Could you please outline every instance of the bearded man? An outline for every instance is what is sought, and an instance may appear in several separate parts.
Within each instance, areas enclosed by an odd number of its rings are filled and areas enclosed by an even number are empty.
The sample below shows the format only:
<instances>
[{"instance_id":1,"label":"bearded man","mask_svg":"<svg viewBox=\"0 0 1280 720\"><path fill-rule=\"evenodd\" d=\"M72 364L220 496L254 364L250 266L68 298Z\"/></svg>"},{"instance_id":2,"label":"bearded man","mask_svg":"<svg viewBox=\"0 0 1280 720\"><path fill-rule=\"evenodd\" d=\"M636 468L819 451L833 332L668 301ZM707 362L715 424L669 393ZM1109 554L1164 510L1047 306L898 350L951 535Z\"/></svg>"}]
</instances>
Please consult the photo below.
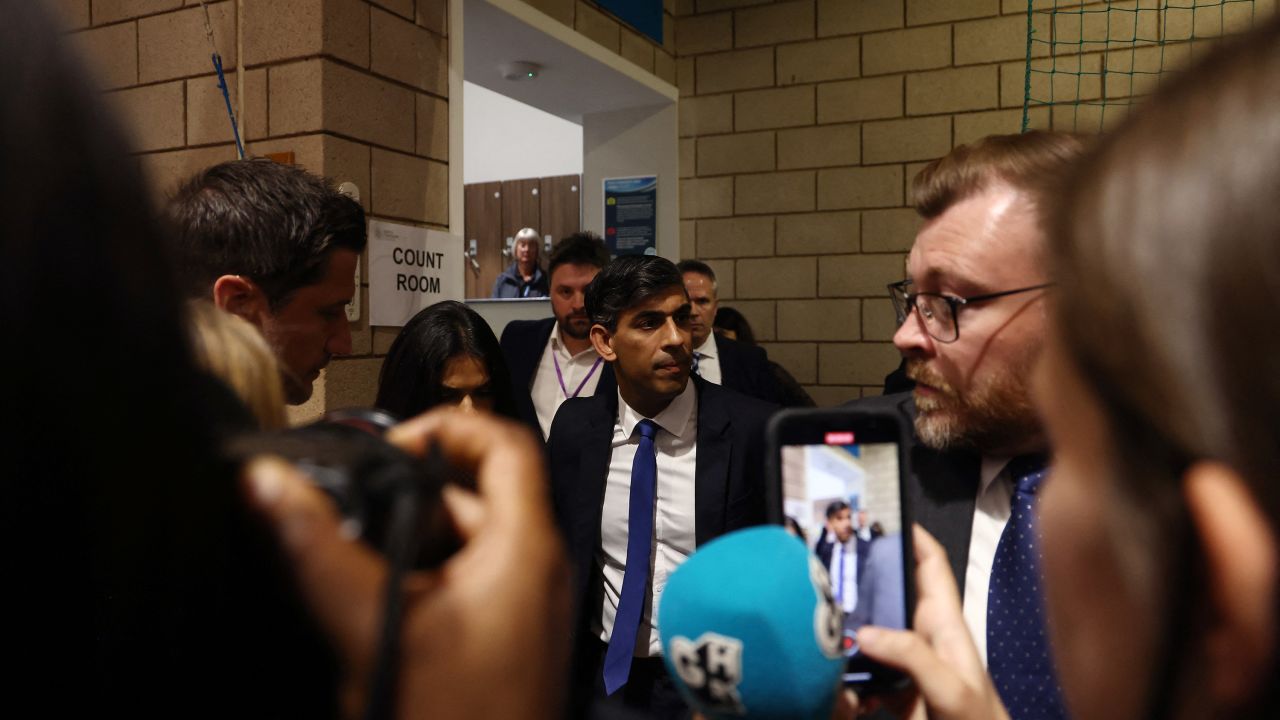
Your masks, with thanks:
<instances>
[{"instance_id":1,"label":"bearded man","mask_svg":"<svg viewBox=\"0 0 1280 720\"><path fill-rule=\"evenodd\" d=\"M1045 301L1052 291L1043 260L1049 182L1062 175L1085 148L1080 137L1057 133L1033 132L1020 135L992 136L955 150L924 168L913 182L912 202L923 220L907 262L906 279L889 286L899 325L893 341L904 357L906 375L916 383L914 391L859 401L855 406L894 410L913 426L912 489L916 521L945 545L961 595L967 624L1013 719L1065 717L1042 631L1034 521L1034 495L1046 473L1049 447L1029 394L1032 370L1045 336Z\"/></svg>"}]
</instances>

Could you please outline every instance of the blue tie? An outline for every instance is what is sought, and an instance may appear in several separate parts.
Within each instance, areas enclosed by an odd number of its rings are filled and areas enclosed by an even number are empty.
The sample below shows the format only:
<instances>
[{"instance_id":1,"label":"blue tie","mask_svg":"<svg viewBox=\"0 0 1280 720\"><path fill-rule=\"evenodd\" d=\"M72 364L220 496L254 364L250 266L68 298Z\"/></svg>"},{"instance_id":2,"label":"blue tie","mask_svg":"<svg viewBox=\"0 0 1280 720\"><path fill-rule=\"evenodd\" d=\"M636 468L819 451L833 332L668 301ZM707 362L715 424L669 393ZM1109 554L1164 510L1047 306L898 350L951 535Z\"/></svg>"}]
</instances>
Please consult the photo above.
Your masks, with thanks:
<instances>
[{"instance_id":1,"label":"blue tie","mask_svg":"<svg viewBox=\"0 0 1280 720\"><path fill-rule=\"evenodd\" d=\"M633 462L629 501L627 557L619 604L605 657L603 676L606 694L611 695L627 682L645 602L653 537L653 522L656 476L656 457L654 440L658 427L652 420L646 419L638 423L635 430L641 435Z\"/></svg>"},{"instance_id":2,"label":"blue tie","mask_svg":"<svg viewBox=\"0 0 1280 720\"><path fill-rule=\"evenodd\" d=\"M702 354L694 351L692 359L691 373L695 375L700 375L699 370L699 362Z\"/></svg>"},{"instance_id":3,"label":"blue tie","mask_svg":"<svg viewBox=\"0 0 1280 720\"><path fill-rule=\"evenodd\" d=\"M1013 720L1063 719L1067 717L1055 671L1049 655L1041 590L1040 560L1034 510L1035 494L1046 474L1044 457L1014 458L1006 469L1015 482L1010 518L997 547L990 581L987 614L988 668L999 695Z\"/></svg>"}]
</instances>

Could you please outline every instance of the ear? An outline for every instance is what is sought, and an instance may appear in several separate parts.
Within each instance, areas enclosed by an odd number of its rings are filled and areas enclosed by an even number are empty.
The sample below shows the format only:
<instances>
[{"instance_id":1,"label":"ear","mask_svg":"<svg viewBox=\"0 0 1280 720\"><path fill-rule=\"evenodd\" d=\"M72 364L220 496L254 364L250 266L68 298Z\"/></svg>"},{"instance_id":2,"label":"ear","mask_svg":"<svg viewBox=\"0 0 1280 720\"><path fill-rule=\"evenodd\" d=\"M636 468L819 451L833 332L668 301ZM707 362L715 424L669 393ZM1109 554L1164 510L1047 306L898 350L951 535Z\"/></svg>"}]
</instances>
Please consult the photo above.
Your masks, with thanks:
<instances>
[{"instance_id":1,"label":"ear","mask_svg":"<svg viewBox=\"0 0 1280 720\"><path fill-rule=\"evenodd\" d=\"M237 275L222 275L213 284L213 300L216 306L225 311L238 316L258 327L262 327L262 321L268 311L268 303L264 292L256 284L246 277Z\"/></svg>"},{"instance_id":2,"label":"ear","mask_svg":"<svg viewBox=\"0 0 1280 720\"><path fill-rule=\"evenodd\" d=\"M611 346L612 335L603 325L595 324L591 327L589 337L594 348L599 355L607 362L614 362L617 357Z\"/></svg>"},{"instance_id":3,"label":"ear","mask_svg":"<svg viewBox=\"0 0 1280 720\"><path fill-rule=\"evenodd\" d=\"M1207 571L1208 623L1204 649L1209 689L1219 707L1240 707L1256 697L1266 680L1274 651L1273 641L1276 633L1277 541L1268 520L1241 477L1231 468L1216 462L1200 462L1188 469L1183 479L1184 491L1192 522L1204 552Z\"/></svg>"}]
</instances>

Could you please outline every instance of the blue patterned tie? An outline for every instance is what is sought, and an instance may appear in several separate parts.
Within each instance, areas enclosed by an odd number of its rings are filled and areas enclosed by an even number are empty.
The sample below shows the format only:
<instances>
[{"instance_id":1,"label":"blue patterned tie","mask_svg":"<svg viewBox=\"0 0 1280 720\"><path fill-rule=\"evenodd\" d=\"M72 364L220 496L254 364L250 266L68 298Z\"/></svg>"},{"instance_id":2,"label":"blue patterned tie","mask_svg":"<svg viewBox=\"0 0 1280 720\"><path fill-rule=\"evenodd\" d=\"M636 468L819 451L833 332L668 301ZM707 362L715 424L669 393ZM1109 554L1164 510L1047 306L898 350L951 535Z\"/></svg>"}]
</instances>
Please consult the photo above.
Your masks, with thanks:
<instances>
[{"instance_id":1,"label":"blue patterned tie","mask_svg":"<svg viewBox=\"0 0 1280 720\"><path fill-rule=\"evenodd\" d=\"M627 557L620 599L605 657L603 676L606 694L611 695L627 682L645 602L653 537L653 522L656 476L656 457L654 440L658 427L652 420L646 419L637 424L636 431L641 435L633 462L629 501Z\"/></svg>"},{"instance_id":2,"label":"blue patterned tie","mask_svg":"<svg viewBox=\"0 0 1280 720\"><path fill-rule=\"evenodd\" d=\"M700 375L699 368L699 362L702 354L698 352L694 352L692 355L692 360L691 373L695 375Z\"/></svg>"},{"instance_id":3,"label":"blue patterned tie","mask_svg":"<svg viewBox=\"0 0 1280 720\"><path fill-rule=\"evenodd\" d=\"M997 547L991 575L987 613L988 667L998 693L1013 720L1063 719L1067 717L1056 675L1049 653L1041 591L1040 558L1034 512L1035 494L1046 473L1044 457L1014 458L1006 469L1015 484L1010 517Z\"/></svg>"}]
</instances>

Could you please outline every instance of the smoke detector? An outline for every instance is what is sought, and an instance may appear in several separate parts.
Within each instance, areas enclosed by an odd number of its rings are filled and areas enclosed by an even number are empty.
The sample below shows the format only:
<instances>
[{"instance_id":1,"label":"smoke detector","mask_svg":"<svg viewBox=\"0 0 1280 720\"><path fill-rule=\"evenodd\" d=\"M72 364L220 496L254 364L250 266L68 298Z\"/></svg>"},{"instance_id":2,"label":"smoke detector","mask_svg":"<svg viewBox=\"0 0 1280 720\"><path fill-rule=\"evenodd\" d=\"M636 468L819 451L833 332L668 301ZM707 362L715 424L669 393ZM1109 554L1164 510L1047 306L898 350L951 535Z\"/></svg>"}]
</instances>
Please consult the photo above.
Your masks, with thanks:
<instances>
[{"instance_id":1,"label":"smoke detector","mask_svg":"<svg viewBox=\"0 0 1280 720\"><path fill-rule=\"evenodd\" d=\"M500 72L505 79L512 81L522 81L535 79L539 74L541 70L541 66L535 63L524 61L513 61L500 66Z\"/></svg>"}]
</instances>

